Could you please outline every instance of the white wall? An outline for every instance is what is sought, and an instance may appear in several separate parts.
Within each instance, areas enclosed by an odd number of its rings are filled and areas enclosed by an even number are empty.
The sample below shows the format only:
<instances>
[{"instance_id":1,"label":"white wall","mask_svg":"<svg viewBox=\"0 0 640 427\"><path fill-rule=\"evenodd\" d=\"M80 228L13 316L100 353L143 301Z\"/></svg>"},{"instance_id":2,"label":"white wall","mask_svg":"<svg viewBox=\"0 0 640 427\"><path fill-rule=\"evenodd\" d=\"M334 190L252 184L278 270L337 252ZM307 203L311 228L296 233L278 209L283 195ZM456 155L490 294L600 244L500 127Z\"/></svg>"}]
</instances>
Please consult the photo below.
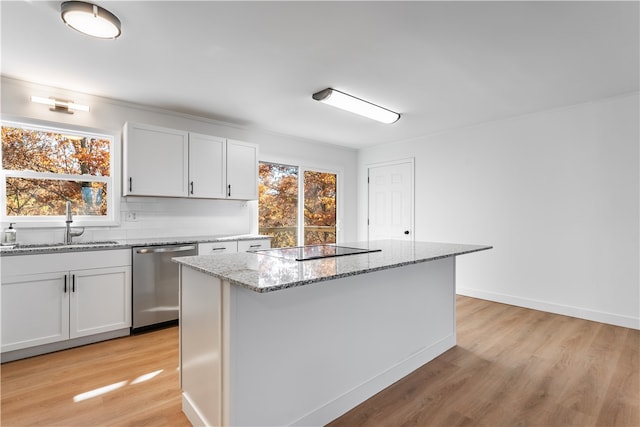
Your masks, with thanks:
<instances>
[{"instance_id":1,"label":"white wall","mask_svg":"<svg viewBox=\"0 0 640 427\"><path fill-rule=\"evenodd\" d=\"M361 150L359 158L359 238L365 237L367 203L366 170L367 164L415 156L416 174L416 240L492 244L493 250L458 258L458 293L640 329L639 258L639 95L635 93L627 95L475 126L407 141Z\"/></svg>"},{"instance_id":2,"label":"white wall","mask_svg":"<svg viewBox=\"0 0 640 427\"><path fill-rule=\"evenodd\" d=\"M1 87L2 117L32 119L56 123L61 127L68 125L97 129L120 137L123 125L127 121L144 123L253 142L259 145L260 160L295 162L311 167L339 169L344 172L341 202L343 239L354 240L356 235L356 177L357 151L288 136L149 107L136 105L116 100L67 91L3 77ZM218 200L199 200L141 197L121 197L121 225L114 227L88 227L82 240L124 239L129 238L190 236L257 233L257 202L249 202ZM90 113L77 112L73 116L49 111L47 106L30 102L30 95L47 97L51 96L91 105ZM24 242L61 241L63 234L62 227L46 229L26 229L17 224L19 239ZM136 212L137 221L125 221L127 212Z\"/></svg>"}]
</instances>

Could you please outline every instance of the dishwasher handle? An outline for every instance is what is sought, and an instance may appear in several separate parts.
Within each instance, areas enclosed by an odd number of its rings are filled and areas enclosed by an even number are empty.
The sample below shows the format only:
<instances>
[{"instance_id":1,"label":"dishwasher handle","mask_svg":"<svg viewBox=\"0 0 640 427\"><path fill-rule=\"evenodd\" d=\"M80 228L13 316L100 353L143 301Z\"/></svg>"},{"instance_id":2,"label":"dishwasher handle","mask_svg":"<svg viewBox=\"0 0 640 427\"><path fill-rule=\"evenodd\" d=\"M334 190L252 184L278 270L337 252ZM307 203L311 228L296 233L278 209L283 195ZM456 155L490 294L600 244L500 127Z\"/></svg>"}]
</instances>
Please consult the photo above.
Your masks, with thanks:
<instances>
[{"instance_id":1,"label":"dishwasher handle","mask_svg":"<svg viewBox=\"0 0 640 427\"><path fill-rule=\"evenodd\" d=\"M196 249L194 245L188 245L190 246L171 247L149 248L136 249L136 253L140 254L163 253L181 252L186 251L194 250Z\"/></svg>"}]
</instances>

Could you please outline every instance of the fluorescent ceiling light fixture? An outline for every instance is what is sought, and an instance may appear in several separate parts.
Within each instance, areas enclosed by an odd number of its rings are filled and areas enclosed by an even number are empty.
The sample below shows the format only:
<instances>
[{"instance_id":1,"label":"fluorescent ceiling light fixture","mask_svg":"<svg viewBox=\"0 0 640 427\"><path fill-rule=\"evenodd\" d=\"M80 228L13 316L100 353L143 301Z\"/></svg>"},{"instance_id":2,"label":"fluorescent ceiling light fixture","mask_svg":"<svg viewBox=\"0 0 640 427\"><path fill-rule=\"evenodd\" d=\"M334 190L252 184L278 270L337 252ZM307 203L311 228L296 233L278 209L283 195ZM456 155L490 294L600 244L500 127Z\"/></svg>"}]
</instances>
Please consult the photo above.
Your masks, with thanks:
<instances>
[{"instance_id":1,"label":"fluorescent ceiling light fixture","mask_svg":"<svg viewBox=\"0 0 640 427\"><path fill-rule=\"evenodd\" d=\"M53 98L47 98L35 96L31 96L30 98L32 102L37 103L48 105L51 107L49 111L61 112L73 114L73 110L89 112L90 111L90 107L86 105L74 103L73 101L64 100L60 100Z\"/></svg>"},{"instance_id":2,"label":"fluorescent ceiling light fixture","mask_svg":"<svg viewBox=\"0 0 640 427\"><path fill-rule=\"evenodd\" d=\"M327 88L312 95L313 99L372 119L383 123L390 124L395 122L400 118L400 114L379 106L331 88Z\"/></svg>"},{"instance_id":3,"label":"fluorescent ceiling light fixture","mask_svg":"<svg viewBox=\"0 0 640 427\"><path fill-rule=\"evenodd\" d=\"M91 36L104 39L114 39L121 35L121 24L119 19L109 11L94 4L78 1L66 1L61 4L61 16L66 25L78 31Z\"/></svg>"}]
</instances>

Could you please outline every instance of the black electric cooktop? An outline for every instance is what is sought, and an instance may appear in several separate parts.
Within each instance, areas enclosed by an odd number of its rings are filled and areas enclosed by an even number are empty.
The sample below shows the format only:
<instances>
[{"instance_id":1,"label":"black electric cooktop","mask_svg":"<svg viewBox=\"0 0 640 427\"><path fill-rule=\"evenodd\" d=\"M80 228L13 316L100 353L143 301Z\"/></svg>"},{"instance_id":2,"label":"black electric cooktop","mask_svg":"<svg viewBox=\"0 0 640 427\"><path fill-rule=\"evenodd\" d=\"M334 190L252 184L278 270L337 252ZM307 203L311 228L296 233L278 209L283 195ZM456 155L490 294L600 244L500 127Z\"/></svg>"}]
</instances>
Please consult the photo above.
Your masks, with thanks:
<instances>
[{"instance_id":1,"label":"black electric cooktop","mask_svg":"<svg viewBox=\"0 0 640 427\"><path fill-rule=\"evenodd\" d=\"M313 245L297 247L279 248L251 251L253 253L271 256L281 258L299 261L311 260L318 259L375 252L380 252L382 249L374 249L358 248L326 244Z\"/></svg>"}]
</instances>

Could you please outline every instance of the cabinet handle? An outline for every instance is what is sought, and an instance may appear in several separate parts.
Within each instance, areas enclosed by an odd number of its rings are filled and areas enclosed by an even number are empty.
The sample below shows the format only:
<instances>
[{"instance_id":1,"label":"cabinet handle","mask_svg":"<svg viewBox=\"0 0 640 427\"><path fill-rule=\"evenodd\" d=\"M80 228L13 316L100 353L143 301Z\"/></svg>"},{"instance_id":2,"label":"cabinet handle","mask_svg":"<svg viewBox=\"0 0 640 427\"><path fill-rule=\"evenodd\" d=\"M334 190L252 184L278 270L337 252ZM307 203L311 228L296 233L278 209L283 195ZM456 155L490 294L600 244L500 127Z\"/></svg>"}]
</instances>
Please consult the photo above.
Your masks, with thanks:
<instances>
[{"instance_id":1,"label":"cabinet handle","mask_svg":"<svg viewBox=\"0 0 640 427\"><path fill-rule=\"evenodd\" d=\"M179 247L171 246L167 247L151 248L141 248L136 250L136 253L140 254L159 253L173 253L194 250L196 246L190 245L188 246L183 246Z\"/></svg>"},{"instance_id":2,"label":"cabinet handle","mask_svg":"<svg viewBox=\"0 0 640 427\"><path fill-rule=\"evenodd\" d=\"M190 188L190 194L194 194L194 183L192 180L190 183L191 190Z\"/></svg>"},{"instance_id":3,"label":"cabinet handle","mask_svg":"<svg viewBox=\"0 0 640 427\"><path fill-rule=\"evenodd\" d=\"M215 247L210 249L212 250L210 251L214 252L216 251L225 250L225 247Z\"/></svg>"},{"instance_id":4,"label":"cabinet handle","mask_svg":"<svg viewBox=\"0 0 640 427\"><path fill-rule=\"evenodd\" d=\"M129 191L132 192L132 177L129 177Z\"/></svg>"},{"instance_id":5,"label":"cabinet handle","mask_svg":"<svg viewBox=\"0 0 640 427\"><path fill-rule=\"evenodd\" d=\"M72 277L72 292L75 292L75 274L73 274Z\"/></svg>"},{"instance_id":6,"label":"cabinet handle","mask_svg":"<svg viewBox=\"0 0 640 427\"><path fill-rule=\"evenodd\" d=\"M64 278L64 293L67 293L67 281L68 277L65 273Z\"/></svg>"},{"instance_id":7,"label":"cabinet handle","mask_svg":"<svg viewBox=\"0 0 640 427\"><path fill-rule=\"evenodd\" d=\"M228 188L228 190L227 197L231 197L231 186L229 183Z\"/></svg>"},{"instance_id":8,"label":"cabinet handle","mask_svg":"<svg viewBox=\"0 0 640 427\"><path fill-rule=\"evenodd\" d=\"M262 247L262 244L253 244L255 245L250 245L250 248L258 248Z\"/></svg>"}]
</instances>

